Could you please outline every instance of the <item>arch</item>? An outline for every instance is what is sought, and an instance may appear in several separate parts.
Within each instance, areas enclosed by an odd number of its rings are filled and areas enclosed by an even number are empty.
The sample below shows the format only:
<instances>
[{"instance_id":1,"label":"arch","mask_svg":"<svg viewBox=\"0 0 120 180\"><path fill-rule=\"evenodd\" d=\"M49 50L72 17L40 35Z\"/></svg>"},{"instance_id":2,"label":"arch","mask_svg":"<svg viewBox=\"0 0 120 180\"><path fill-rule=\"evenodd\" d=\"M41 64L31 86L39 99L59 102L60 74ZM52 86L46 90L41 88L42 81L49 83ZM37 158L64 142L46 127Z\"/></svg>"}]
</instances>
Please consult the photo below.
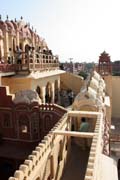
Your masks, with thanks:
<instances>
[{"instance_id":1,"label":"arch","mask_svg":"<svg viewBox=\"0 0 120 180\"><path fill-rule=\"evenodd\" d=\"M30 55L29 51L30 53L30 47L27 43L25 46L25 63L29 62L28 61L28 59Z\"/></svg>"},{"instance_id":2,"label":"arch","mask_svg":"<svg viewBox=\"0 0 120 180\"><path fill-rule=\"evenodd\" d=\"M15 43L15 39L13 39L13 51L14 53L16 49L15 46L16 48Z\"/></svg>"},{"instance_id":3,"label":"arch","mask_svg":"<svg viewBox=\"0 0 120 180\"><path fill-rule=\"evenodd\" d=\"M4 114L3 127L6 128L10 128L12 126L12 122L10 116L10 114L6 113Z\"/></svg>"},{"instance_id":4,"label":"arch","mask_svg":"<svg viewBox=\"0 0 120 180\"><path fill-rule=\"evenodd\" d=\"M21 42L20 42L19 46L21 50L23 50L23 46Z\"/></svg>"},{"instance_id":5,"label":"arch","mask_svg":"<svg viewBox=\"0 0 120 180\"><path fill-rule=\"evenodd\" d=\"M30 47L27 43L25 46L25 53L28 53L30 49Z\"/></svg>"},{"instance_id":6,"label":"arch","mask_svg":"<svg viewBox=\"0 0 120 180\"><path fill-rule=\"evenodd\" d=\"M52 126L52 116L48 114L44 116L44 130L48 132L50 130Z\"/></svg>"},{"instance_id":7,"label":"arch","mask_svg":"<svg viewBox=\"0 0 120 180\"><path fill-rule=\"evenodd\" d=\"M19 138L22 139L28 139L29 138L28 134L30 134L30 130L29 117L28 118L27 114L22 114L19 116L18 123L19 128L18 126L19 130Z\"/></svg>"},{"instance_id":8,"label":"arch","mask_svg":"<svg viewBox=\"0 0 120 180\"><path fill-rule=\"evenodd\" d=\"M47 103L51 103L52 97L52 86L50 82L48 82L46 86L45 102Z\"/></svg>"},{"instance_id":9,"label":"arch","mask_svg":"<svg viewBox=\"0 0 120 180\"><path fill-rule=\"evenodd\" d=\"M40 180L40 177L37 177L36 180Z\"/></svg>"},{"instance_id":10,"label":"arch","mask_svg":"<svg viewBox=\"0 0 120 180\"><path fill-rule=\"evenodd\" d=\"M36 88L36 92L37 92L41 100L43 99L42 95L42 91L40 87L41 86L37 86Z\"/></svg>"}]
</instances>

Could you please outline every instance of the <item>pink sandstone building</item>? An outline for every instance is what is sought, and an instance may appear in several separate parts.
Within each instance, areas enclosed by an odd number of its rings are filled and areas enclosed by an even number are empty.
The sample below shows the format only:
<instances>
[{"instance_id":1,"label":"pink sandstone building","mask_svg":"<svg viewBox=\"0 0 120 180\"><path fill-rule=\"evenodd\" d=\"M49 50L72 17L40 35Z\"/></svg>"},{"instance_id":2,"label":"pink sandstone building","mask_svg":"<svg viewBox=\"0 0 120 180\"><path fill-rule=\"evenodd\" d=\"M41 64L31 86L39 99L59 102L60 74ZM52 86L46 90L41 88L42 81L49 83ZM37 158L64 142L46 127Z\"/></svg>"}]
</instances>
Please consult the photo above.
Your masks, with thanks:
<instances>
[{"instance_id":1,"label":"pink sandstone building","mask_svg":"<svg viewBox=\"0 0 120 180\"><path fill-rule=\"evenodd\" d=\"M112 118L118 122L120 116L115 104L116 98L115 94L116 90L112 85L116 86L116 79L112 79L111 70L110 58L108 54L104 52L100 56L98 68L98 72L93 71L85 82L82 78L59 69L59 61L58 56L54 56L52 52L48 47L44 39L37 35L29 25L23 21L22 17L20 21L9 21L8 16L6 21L0 20L0 106L0 171L2 179L17 180L68 180L77 179L84 180L118 180L117 167L117 162L119 155L119 136L111 133ZM61 100L68 101L67 90L72 90L76 96L72 104L67 103L66 108L61 106ZM89 132L79 132L82 117L85 117L89 125ZM87 149L81 149L83 139L87 141ZM118 144L115 148L114 145L117 140ZM61 90L63 94L65 95L61 97ZM117 100L117 106L120 104ZM105 168L109 166L108 170Z\"/></svg>"}]
</instances>

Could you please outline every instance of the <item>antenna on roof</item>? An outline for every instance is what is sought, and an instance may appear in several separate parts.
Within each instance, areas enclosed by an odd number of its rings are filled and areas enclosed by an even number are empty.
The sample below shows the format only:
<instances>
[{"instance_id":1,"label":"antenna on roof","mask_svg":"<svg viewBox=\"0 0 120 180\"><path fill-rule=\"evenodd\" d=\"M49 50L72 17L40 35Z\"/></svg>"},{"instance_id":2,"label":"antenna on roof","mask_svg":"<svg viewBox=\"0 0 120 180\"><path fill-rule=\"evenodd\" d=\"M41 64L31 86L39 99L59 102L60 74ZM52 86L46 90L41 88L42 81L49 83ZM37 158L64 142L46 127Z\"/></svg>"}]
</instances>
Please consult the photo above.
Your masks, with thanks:
<instances>
[{"instance_id":1,"label":"antenna on roof","mask_svg":"<svg viewBox=\"0 0 120 180\"><path fill-rule=\"evenodd\" d=\"M7 21L9 17L8 18L8 14L6 17Z\"/></svg>"}]
</instances>

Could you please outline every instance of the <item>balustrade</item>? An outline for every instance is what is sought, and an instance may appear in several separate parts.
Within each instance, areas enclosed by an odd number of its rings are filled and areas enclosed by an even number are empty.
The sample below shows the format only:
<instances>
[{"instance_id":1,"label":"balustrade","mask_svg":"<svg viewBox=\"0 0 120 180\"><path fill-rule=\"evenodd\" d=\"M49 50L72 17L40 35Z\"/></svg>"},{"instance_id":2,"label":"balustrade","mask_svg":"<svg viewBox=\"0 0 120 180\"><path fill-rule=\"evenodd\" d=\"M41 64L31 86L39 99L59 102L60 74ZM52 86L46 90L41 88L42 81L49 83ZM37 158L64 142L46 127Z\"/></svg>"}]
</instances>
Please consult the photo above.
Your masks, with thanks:
<instances>
[{"instance_id":1,"label":"balustrade","mask_svg":"<svg viewBox=\"0 0 120 180\"><path fill-rule=\"evenodd\" d=\"M36 70L34 71L38 70L41 71L48 70L52 70L59 69L59 63L58 58L59 57L50 55L42 54L37 54L35 57L33 54L29 56L27 55L26 55L22 58L22 62L21 64L13 63L15 64L10 64L6 63L0 64L0 73L3 72L1 73L12 72L20 71L31 70L29 71ZM16 60L15 61L16 63Z\"/></svg>"},{"instance_id":2,"label":"balustrade","mask_svg":"<svg viewBox=\"0 0 120 180\"><path fill-rule=\"evenodd\" d=\"M14 64L0 64L0 72L14 72L16 69L16 65Z\"/></svg>"}]
</instances>

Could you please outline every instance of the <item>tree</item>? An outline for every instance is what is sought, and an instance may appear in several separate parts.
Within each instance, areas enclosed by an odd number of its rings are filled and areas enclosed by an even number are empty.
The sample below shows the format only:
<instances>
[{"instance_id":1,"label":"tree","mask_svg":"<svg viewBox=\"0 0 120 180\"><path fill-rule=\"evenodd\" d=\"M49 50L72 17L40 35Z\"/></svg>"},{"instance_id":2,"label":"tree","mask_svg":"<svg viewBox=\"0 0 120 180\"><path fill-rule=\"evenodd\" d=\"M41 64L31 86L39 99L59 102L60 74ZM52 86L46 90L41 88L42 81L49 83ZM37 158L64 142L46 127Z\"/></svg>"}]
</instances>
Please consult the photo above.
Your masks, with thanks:
<instances>
[{"instance_id":1,"label":"tree","mask_svg":"<svg viewBox=\"0 0 120 180\"><path fill-rule=\"evenodd\" d=\"M80 71L78 75L83 77L85 81L86 77L87 79L88 74L86 72L82 71Z\"/></svg>"}]
</instances>

